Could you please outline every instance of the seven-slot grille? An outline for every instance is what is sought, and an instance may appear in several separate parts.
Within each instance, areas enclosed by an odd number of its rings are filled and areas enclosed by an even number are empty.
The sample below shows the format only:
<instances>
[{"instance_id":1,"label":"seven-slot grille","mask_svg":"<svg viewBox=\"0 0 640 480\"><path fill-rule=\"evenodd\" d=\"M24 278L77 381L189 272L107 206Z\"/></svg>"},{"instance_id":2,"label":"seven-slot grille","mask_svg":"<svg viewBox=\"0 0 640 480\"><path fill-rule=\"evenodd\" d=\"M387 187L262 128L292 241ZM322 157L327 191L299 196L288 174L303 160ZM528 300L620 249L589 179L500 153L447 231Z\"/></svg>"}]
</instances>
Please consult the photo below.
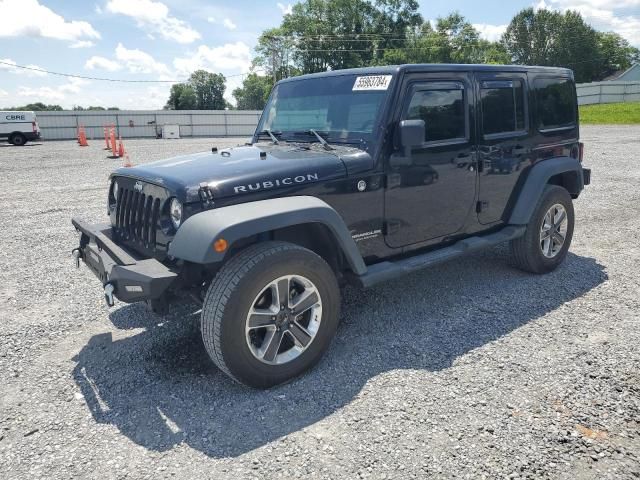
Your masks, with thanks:
<instances>
[{"instance_id":1,"label":"seven-slot grille","mask_svg":"<svg viewBox=\"0 0 640 480\"><path fill-rule=\"evenodd\" d=\"M118 192L118 198L116 203L115 224L116 230L121 238L128 241L136 242L148 248L154 248L156 243L156 230L160 214L161 200L137 191L125 188L120 188Z\"/></svg>"}]
</instances>

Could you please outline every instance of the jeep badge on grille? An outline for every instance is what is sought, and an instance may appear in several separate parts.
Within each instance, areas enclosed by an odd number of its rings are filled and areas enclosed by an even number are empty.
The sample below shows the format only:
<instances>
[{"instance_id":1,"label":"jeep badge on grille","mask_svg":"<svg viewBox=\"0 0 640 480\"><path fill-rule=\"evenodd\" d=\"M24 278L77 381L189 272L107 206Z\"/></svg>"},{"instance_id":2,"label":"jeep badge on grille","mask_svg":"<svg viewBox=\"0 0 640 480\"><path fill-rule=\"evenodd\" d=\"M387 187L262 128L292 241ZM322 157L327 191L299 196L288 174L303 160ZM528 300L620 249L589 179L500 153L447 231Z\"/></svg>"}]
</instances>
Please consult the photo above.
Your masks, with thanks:
<instances>
[{"instance_id":1,"label":"jeep badge on grille","mask_svg":"<svg viewBox=\"0 0 640 480\"><path fill-rule=\"evenodd\" d=\"M137 180L134 186L134 190L141 193L143 190L143 186L142 182L138 181Z\"/></svg>"}]
</instances>

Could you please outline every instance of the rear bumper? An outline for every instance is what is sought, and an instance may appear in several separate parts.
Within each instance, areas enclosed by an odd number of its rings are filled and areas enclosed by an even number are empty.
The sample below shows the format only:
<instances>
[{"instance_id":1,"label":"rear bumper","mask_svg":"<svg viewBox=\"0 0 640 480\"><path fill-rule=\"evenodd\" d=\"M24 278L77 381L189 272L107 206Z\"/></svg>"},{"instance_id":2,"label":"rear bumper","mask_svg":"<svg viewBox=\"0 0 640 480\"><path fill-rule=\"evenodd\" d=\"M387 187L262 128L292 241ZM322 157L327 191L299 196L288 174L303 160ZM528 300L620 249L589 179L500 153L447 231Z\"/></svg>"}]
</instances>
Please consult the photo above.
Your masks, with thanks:
<instances>
[{"instance_id":1,"label":"rear bumper","mask_svg":"<svg viewBox=\"0 0 640 480\"><path fill-rule=\"evenodd\" d=\"M35 132L25 132L24 134L27 139L27 140L31 141L40 139L41 137L41 135L39 131Z\"/></svg>"},{"instance_id":2,"label":"rear bumper","mask_svg":"<svg viewBox=\"0 0 640 480\"><path fill-rule=\"evenodd\" d=\"M121 301L128 303L140 301L158 299L177 278L179 274L154 258L137 259L130 253L115 243L111 238L111 227L107 225L92 225L73 217L72 224L81 234L79 247L73 251L78 261L82 260L87 265L103 284L108 305L113 303L108 299L110 291Z\"/></svg>"},{"instance_id":3,"label":"rear bumper","mask_svg":"<svg viewBox=\"0 0 640 480\"><path fill-rule=\"evenodd\" d=\"M587 168L582 168L583 182L583 183L585 186L590 184L591 180L591 169Z\"/></svg>"}]
</instances>

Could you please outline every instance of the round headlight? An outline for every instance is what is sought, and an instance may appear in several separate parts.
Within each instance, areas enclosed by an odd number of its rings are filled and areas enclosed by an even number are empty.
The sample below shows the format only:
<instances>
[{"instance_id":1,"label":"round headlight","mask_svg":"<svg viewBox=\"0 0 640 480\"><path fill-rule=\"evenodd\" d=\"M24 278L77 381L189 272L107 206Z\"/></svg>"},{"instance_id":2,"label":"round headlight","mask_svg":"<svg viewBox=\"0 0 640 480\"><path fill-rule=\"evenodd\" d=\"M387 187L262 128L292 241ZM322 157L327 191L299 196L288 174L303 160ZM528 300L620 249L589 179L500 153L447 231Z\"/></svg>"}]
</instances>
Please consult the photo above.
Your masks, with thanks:
<instances>
[{"instance_id":1,"label":"round headlight","mask_svg":"<svg viewBox=\"0 0 640 480\"><path fill-rule=\"evenodd\" d=\"M118 189L119 187L117 181L114 181L113 184L113 188L112 190L114 199L117 201L118 197Z\"/></svg>"},{"instance_id":2,"label":"round headlight","mask_svg":"<svg viewBox=\"0 0 640 480\"><path fill-rule=\"evenodd\" d=\"M182 218L182 205L176 198L172 198L170 205L170 216L173 226L177 229L180 225Z\"/></svg>"}]
</instances>

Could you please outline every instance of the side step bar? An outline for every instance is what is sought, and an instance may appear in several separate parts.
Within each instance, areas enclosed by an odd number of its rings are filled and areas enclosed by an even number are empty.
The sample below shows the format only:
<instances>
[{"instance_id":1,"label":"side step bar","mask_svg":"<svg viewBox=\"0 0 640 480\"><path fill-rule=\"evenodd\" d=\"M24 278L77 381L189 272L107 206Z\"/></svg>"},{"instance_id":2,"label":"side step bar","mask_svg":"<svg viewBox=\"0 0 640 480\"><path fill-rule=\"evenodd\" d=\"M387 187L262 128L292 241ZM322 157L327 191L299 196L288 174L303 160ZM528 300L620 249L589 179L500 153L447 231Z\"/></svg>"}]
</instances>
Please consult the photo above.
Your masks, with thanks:
<instances>
[{"instance_id":1,"label":"side step bar","mask_svg":"<svg viewBox=\"0 0 640 480\"><path fill-rule=\"evenodd\" d=\"M396 261L385 261L369 265L365 274L358 276L354 276L355 283L367 288L387 280L402 276L452 259L468 253L502 243L523 236L526 226L510 225L495 233L483 236L475 236L461 240L450 246Z\"/></svg>"}]
</instances>

